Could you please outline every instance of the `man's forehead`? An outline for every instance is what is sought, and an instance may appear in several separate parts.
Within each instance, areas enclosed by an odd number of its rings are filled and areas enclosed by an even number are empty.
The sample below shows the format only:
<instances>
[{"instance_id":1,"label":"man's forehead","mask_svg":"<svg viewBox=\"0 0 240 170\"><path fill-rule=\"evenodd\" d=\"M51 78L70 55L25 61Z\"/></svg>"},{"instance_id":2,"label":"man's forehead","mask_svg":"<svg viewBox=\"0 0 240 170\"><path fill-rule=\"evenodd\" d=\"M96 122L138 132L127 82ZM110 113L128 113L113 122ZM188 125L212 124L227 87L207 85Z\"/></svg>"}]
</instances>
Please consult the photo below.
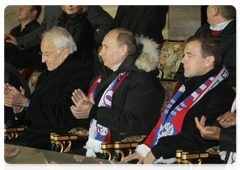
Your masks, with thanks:
<instances>
[{"instance_id":1,"label":"man's forehead","mask_svg":"<svg viewBox=\"0 0 240 170\"><path fill-rule=\"evenodd\" d=\"M186 48L190 48L188 47L193 48L200 48L201 46L201 42L197 41L192 41L186 44Z\"/></svg>"},{"instance_id":2,"label":"man's forehead","mask_svg":"<svg viewBox=\"0 0 240 170\"><path fill-rule=\"evenodd\" d=\"M53 37L47 36L43 38L41 44L41 48L45 48L43 49L46 50L54 48L56 46L52 38Z\"/></svg>"}]
</instances>

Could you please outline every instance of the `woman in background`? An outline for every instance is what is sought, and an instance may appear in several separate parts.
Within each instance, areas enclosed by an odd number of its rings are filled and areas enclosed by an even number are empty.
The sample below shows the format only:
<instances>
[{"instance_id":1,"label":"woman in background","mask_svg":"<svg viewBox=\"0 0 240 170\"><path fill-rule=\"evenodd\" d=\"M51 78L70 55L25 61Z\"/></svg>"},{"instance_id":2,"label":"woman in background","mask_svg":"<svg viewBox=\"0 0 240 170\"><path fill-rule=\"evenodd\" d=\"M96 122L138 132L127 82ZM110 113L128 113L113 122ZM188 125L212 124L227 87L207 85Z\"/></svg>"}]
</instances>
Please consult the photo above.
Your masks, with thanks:
<instances>
[{"instance_id":1,"label":"woman in background","mask_svg":"<svg viewBox=\"0 0 240 170\"><path fill-rule=\"evenodd\" d=\"M93 62L93 51L95 43L94 38L94 31L89 21L86 17L87 15L87 11L88 7L87 6L75 5L64 5L62 6L63 12L59 18L58 17L59 21L58 26L64 27L72 36L77 46L77 51L81 60L82 61L90 66L92 66Z\"/></svg>"}]
</instances>

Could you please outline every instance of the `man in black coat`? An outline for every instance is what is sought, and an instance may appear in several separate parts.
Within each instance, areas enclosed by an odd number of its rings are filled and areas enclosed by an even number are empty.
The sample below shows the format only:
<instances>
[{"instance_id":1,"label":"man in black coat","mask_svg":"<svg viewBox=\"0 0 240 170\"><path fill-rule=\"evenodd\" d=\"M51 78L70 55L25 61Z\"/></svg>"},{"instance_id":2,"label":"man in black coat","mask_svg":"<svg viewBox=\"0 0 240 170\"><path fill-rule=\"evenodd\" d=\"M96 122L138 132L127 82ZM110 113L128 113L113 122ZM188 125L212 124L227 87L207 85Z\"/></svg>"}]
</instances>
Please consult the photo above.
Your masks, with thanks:
<instances>
[{"instance_id":1,"label":"man in black coat","mask_svg":"<svg viewBox=\"0 0 240 170\"><path fill-rule=\"evenodd\" d=\"M203 34L205 33L214 35L218 37L222 40L224 46L224 50L222 64L227 68L229 72L229 76L228 81L231 84L236 84L236 10L234 6L221 6L223 5L215 6L210 6L212 5L208 6L207 11L208 23L199 28L196 32L195 35ZM176 80L184 72L183 65L181 64L175 76Z\"/></svg>"},{"instance_id":2,"label":"man in black coat","mask_svg":"<svg viewBox=\"0 0 240 170\"><path fill-rule=\"evenodd\" d=\"M62 133L67 132L78 125L79 126L77 119L71 114L70 107L73 103L71 99L72 92L77 88L82 88L86 94L90 82L94 75L90 68L80 61L78 56L76 54L77 47L71 35L64 28L58 27L54 27L43 34L43 38L41 45L42 62L46 64L47 69L40 75L34 93L28 98L22 95L23 91L20 92L9 84L5 84L4 105L13 108L14 112L16 113L12 120L16 125L20 125L24 124L28 126L25 134L6 142L15 144L44 149L50 149L50 139L49 137L51 132Z\"/></svg>"},{"instance_id":3,"label":"man in black coat","mask_svg":"<svg viewBox=\"0 0 240 170\"><path fill-rule=\"evenodd\" d=\"M125 6L119 5L117 11L116 15L113 21L111 28L125 28L131 31L135 35L142 35L147 36L151 39L155 39L159 45L161 43L163 39L162 31L165 26L166 22L166 15L168 11L168 6L159 5L149 6L143 5Z\"/></svg>"},{"instance_id":4,"label":"man in black coat","mask_svg":"<svg viewBox=\"0 0 240 170\"><path fill-rule=\"evenodd\" d=\"M4 83L8 83L10 84L19 90L20 90L20 86L25 89L25 95L28 96L30 95L30 91L26 81L24 80L22 76L17 69L13 65L2 59L0 59L0 85L2 85ZM13 113L11 108L4 106L4 105L0 99L0 121L2 126L4 124L10 127L11 123L9 120L9 119ZM1 86L0 89L1 91Z\"/></svg>"},{"instance_id":5,"label":"man in black coat","mask_svg":"<svg viewBox=\"0 0 240 170\"><path fill-rule=\"evenodd\" d=\"M164 90L156 76L158 72L156 68L159 56L158 49L158 45L153 41L142 36L140 37L134 37L132 32L124 28L118 28L110 31L105 37L102 43L103 48L100 53L103 59L104 65L99 74L92 80L89 93L89 99L82 93L80 89L75 90L72 97L74 105L70 107L73 114L79 121L81 125L82 120L90 117L91 121L89 132L89 139L83 149L70 151L72 153L85 155L89 157L102 157L101 143L102 141L111 142L120 141L128 137L135 135L148 135L156 123L160 116L160 110L164 101Z\"/></svg>"},{"instance_id":6,"label":"man in black coat","mask_svg":"<svg viewBox=\"0 0 240 170\"><path fill-rule=\"evenodd\" d=\"M218 141L212 140L205 140L201 137L200 133L195 124L195 117L201 118L203 116L207 117L206 125L213 125L218 117L228 111L232 104L234 99L235 93L226 80L228 75L227 70L221 64L223 50L223 46L220 39L210 34L202 34L200 35L192 36L187 41L184 51L185 55L181 62L184 64L184 74L180 79L183 85L170 102L157 125L146 140L136 148L135 153L123 159L123 162L127 162L136 159L140 161L137 163L174 163L176 160L175 156L176 154L176 150L199 151L206 150L211 147L219 145Z\"/></svg>"},{"instance_id":7,"label":"man in black coat","mask_svg":"<svg viewBox=\"0 0 240 170\"><path fill-rule=\"evenodd\" d=\"M19 51L16 46L10 43L7 43L5 47L5 61L7 61L12 64L16 67L18 68L22 68L39 69L39 70L44 69L45 65L41 62L41 58L38 54L38 53L40 49L40 45L35 45L25 51ZM37 22L37 20L41 12L41 6L21 5L18 11L18 15L17 18L21 24L16 27L15 27L10 31L10 35L17 37L22 37L32 32L41 25Z\"/></svg>"}]
</instances>

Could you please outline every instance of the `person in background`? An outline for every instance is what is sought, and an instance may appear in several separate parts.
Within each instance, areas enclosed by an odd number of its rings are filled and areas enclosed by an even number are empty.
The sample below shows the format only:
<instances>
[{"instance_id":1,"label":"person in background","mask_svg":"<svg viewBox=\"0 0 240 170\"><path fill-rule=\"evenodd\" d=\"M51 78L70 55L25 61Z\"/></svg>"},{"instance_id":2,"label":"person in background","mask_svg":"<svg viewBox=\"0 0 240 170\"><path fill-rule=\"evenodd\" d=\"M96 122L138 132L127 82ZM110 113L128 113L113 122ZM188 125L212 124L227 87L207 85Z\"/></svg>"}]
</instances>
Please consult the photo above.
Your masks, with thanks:
<instances>
[{"instance_id":1,"label":"person in background","mask_svg":"<svg viewBox=\"0 0 240 170\"><path fill-rule=\"evenodd\" d=\"M41 58L38 54L40 47L39 45L32 46L32 48L30 48L26 51L22 52L19 51L16 46L10 43L7 43L5 47L5 52L4 57L5 61L6 61L14 65L15 67L20 68L41 69L39 70L44 69L45 65L41 62ZM30 5L21 5L19 8L17 18L20 23L21 24L15 27L10 31L10 35L13 36L18 37L22 37L32 32L40 26L40 25L37 21L38 18L41 13L41 6L37 5L36 6Z\"/></svg>"},{"instance_id":2,"label":"person in background","mask_svg":"<svg viewBox=\"0 0 240 170\"><path fill-rule=\"evenodd\" d=\"M78 49L77 52L81 60L82 61L90 66L92 66L94 61L93 53L94 45L95 47L94 35L94 31L88 19L86 18L87 14L88 6L80 5L64 5L62 6L63 12L59 18L59 22L57 25L62 27L66 29L72 36L76 44Z\"/></svg>"},{"instance_id":3,"label":"person in background","mask_svg":"<svg viewBox=\"0 0 240 170\"><path fill-rule=\"evenodd\" d=\"M88 6L87 15L88 13L87 17L90 22L91 23L95 33L94 39L95 41L95 48L96 48L100 47L105 36L109 31L113 20L112 16L107 12L99 5L90 5Z\"/></svg>"},{"instance_id":4,"label":"person in background","mask_svg":"<svg viewBox=\"0 0 240 170\"><path fill-rule=\"evenodd\" d=\"M131 31L135 35L143 35L155 40L160 45L163 39L162 31L165 26L166 22L166 14L168 11L169 6L148 6L144 5L138 6L137 5L131 6L125 6L119 5L117 11L116 15L112 24L111 28L125 28Z\"/></svg>"},{"instance_id":5,"label":"person in background","mask_svg":"<svg viewBox=\"0 0 240 170\"><path fill-rule=\"evenodd\" d=\"M197 35L205 33L214 35L218 37L222 40L224 47L223 57L222 64L228 69L229 73L228 82L235 85L236 83L236 10L234 6L226 5L209 5L207 9L207 15L208 23L202 26L196 31L195 35ZM183 74L184 71L182 63L175 75L175 79L178 79L179 76Z\"/></svg>"}]
</instances>

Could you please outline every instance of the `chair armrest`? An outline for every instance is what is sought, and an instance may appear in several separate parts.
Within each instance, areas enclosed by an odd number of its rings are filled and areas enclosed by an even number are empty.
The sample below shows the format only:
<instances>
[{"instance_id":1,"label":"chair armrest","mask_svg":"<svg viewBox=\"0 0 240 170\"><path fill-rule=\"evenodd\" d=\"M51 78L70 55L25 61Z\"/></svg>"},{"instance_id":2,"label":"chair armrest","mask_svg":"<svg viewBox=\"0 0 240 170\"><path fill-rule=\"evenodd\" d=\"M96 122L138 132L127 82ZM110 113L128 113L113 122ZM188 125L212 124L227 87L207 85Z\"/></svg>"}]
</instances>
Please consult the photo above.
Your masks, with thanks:
<instances>
[{"instance_id":1,"label":"chair armrest","mask_svg":"<svg viewBox=\"0 0 240 170\"><path fill-rule=\"evenodd\" d=\"M132 154L132 152L137 146L139 142L115 142L114 146L115 150L115 159L116 161L120 161L125 157L131 154Z\"/></svg>"},{"instance_id":2,"label":"chair armrest","mask_svg":"<svg viewBox=\"0 0 240 170\"><path fill-rule=\"evenodd\" d=\"M202 163L202 159L209 159L216 158L220 158L219 151L215 152L205 151L189 151L177 150L176 153L176 158L178 163L187 164L191 164L195 162L198 162L196 163L200 164Z\"/></svg>"},{"instance_id":3,"label":"chair armrest","mask_svg":"<svg viewBox=\"0 0 240 170\"><path fill-rule=\"evenodd\" d=\"M59 151L60 153L67 152L71 150L72 141L79 140L87 140L88 138L88 131L84 130L86 129L82 129L81 128L82 132L72 133L71 131L67 133L59 133L61 134L52 133L50 134L51 148L52 151Z\"/></svg>"},{"instance_id":4,"label":"chair armrest","mask_svg":"<svg viewBox=\"0 0 240 170\"><path fill-rule=\"evenodd\" d=\"M113 154L112 154L114 150L114 143L102 142L101 144L101 148L103 151L103 159L112 160L114 159Z\"/></svg>"},{"instance_id":5,"label":"chair armrest","mask_svg":"<svg viewBox=\"0 0 240 170\"><path fill-rule=\"evenodd\" d=\"M117 161L121 161L124 157L129 155L133 153L132 152L137 146L139 142L143 140L146 136L147 135L134 135L136 136L131 136L127 137L124 139L120 141L115 141L117 142L113 143L102 142L101 147L101 148L103 151L104 156L102 157L105 159Z\"/></svg>"},{"instance_id":6,"label":"chair armrest","mask_svg":"<svg viewBox=\"0 0 240 170\"><path fill-rule=\"evenodd\" d=\"M4 126L4 140L10 140L16 138L18 138L19 133L24 132L25 132L27 127L25 126L20 126L16 127L12 126Z\"/></svg>"}]
</instances>

